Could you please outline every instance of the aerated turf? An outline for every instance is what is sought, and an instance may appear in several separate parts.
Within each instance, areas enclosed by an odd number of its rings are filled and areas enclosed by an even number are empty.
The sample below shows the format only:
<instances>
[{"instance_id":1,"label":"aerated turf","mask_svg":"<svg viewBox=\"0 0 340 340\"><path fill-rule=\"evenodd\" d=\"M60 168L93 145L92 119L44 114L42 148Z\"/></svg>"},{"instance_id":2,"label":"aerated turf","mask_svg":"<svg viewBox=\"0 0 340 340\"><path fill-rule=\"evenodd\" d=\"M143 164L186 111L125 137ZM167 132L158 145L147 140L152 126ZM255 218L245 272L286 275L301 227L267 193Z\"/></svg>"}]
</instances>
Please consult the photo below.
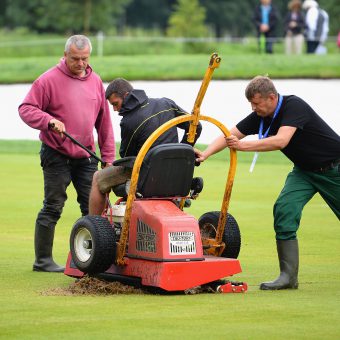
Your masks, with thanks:
<instances>
[{"instance_id":1,"label":"aerated turf","mask_svg":"<svg viewBox=\"0 0 340 340\"><path fill-rule=\"evenodd\" d=\"M279 273L272 222L272 206L292 165L277 153L262 153L252 174L248 173L252 154L238 154L238 164L229 211L236 219L240 227L242 238L241 252L239 257L243 272L230 278L235 281L244 281L248 283L248 291L243 294L156 295L152 294L52 294L51 292L66 292L76 279L54 273L32 272L34 221L43 201L43 186L38 153L40 143L32 143L31 147L24 150L20 141L15 148L10 142L0 141L1 159L0 181L1 195L0 207L1 215L0 223L1 239L0 262L0 339L216 339L338 339L340 334L340 282L339 221L317 194L306 206L298 234L300 243L300 285L298 290L260 291L257 285L263 281L273 279ZM219 210L228 169L228 153L224 152L208 160L195 170L196 175L204 177L205 185L200 197L185 211L198 217L209 211ZM76 201L74 189L70 187L68 193L69 197L56 231L54 251L56 261L60 264L66 263L70 230L80 214Z\"/></svg>"}]
</instances>

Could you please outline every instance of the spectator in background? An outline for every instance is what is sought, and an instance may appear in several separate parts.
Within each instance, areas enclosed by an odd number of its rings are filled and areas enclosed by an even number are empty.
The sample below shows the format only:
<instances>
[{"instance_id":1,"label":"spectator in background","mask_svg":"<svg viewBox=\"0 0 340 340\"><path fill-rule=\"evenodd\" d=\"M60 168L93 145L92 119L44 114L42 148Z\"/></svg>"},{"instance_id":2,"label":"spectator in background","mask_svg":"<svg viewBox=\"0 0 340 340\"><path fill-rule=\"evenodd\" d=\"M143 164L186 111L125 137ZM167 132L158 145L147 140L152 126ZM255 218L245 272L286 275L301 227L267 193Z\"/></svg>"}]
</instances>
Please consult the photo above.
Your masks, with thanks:
<instances>
[{"instance_id":1,"label":"spectator in background","mask_svg":"<svg viewBox=\"0 0 340 340\"><path fill-rule=\"evenodd\" d=\"M276 27L279 16L276 7L273 5L271 0L260 0L260 4L256 6L254 13L254 20L255 24L258 34L258 41L259 51L271 54L273 53L273 45L275 37L276 31Z\"/></svg>"},{"instance_id":2,"label":"spectator in background","mask_svg":"<svg viewBox=\"0 0 340 340\"><path fill-rule=\"evenodd\" d=\"M284 21L285 37L285 50L286 54L301 54L302 52L304 41L304 34L303 36L305 25L305 19L304 14L302 10L302 5L301 0L291 0L288 4L288 9L289 11L286 16Z\"/></svg>"},{"instance_id":3,"label":"spectator in background","mask_svg":"<svg viewBox=\"0 0 340 340\"><path fill-rule=\"evenodd\" d=\"M324 54L327 52L326 47L323 45L327 38L329 29L329 18L327 12L320 8L318 4L315 0L305 0L302 7L306 12L305 22L306 24L306 30L307 52L309 55L314 53L319 54Z\"/></svg>"}]
</instances>

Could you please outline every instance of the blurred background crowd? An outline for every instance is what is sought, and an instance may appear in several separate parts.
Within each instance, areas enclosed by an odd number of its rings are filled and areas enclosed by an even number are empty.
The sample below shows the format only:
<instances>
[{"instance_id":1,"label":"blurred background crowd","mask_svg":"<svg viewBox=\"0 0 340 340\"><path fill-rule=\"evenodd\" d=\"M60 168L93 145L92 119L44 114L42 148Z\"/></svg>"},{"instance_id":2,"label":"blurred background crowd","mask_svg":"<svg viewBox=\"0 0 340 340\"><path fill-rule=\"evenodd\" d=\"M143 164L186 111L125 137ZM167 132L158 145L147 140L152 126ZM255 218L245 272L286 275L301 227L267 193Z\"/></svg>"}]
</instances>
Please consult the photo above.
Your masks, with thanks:
<instances>
[{"instance_id":1,"label":"blurred background crowd","mask_svg":"<svg viewBox=\"0 0 340 340\"><path fill-rule=\"evenodd\" d=\"M313 0L305 0L302 4L301 0L292 0L288 2L288 12L285 14L283 23L284 27L285 51L288 54L302 54L304 41L306 39L306 52L310 54L314 53L319 54L323 54L327 53L327 49L324 44L327 39L329 30L329 15L324 9L320 7L317 1ZM280 13L271 0L261 0L255 10L254 19L258 35L259 45L259 50L268 53L273 53L273 46L277 37L277 29L280 19Z\"/></svg>"}]
</instances>

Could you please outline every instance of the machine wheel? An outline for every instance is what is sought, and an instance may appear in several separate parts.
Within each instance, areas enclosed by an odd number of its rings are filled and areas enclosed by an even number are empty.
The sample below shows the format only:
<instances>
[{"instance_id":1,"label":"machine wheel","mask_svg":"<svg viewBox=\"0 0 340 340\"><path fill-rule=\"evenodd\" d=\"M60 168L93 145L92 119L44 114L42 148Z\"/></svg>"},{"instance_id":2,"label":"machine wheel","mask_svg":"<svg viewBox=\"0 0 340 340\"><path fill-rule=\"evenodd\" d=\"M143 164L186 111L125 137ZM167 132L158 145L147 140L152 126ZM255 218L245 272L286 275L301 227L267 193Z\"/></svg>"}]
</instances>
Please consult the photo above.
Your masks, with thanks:
<instances>
[{"instance_id":1,"label":"machine wheel","mask_svg":"<svg viewBox=\"0 0 340 340\"><path fill-rule=\"evenodd\" d=\"M101 216L86 216L79 219L74 225L70 237L70 247L72 258L77 268L85 273L94 274L103 272L107 270L115 260L116 248L115 231L107 219Z\"/></svg>"},{"instance_id":2,"label":"machine wheel","mask_svg":"<svg viewBox=\"0 0 340 340\"><path fill-rule=\"evenodd\" d=\"M222 239L226 246L221 256L228 258L237 258L239 254L241 245L241 237L239 227L236 221L232 215L228 214L225 228L224 233ZM202 237L209 238L216 238L216 230L217 230L220 213L219 211L212 211L214 212L209 212L202 215L199 220L199 226Z\"/></svg>"}]
</instances>

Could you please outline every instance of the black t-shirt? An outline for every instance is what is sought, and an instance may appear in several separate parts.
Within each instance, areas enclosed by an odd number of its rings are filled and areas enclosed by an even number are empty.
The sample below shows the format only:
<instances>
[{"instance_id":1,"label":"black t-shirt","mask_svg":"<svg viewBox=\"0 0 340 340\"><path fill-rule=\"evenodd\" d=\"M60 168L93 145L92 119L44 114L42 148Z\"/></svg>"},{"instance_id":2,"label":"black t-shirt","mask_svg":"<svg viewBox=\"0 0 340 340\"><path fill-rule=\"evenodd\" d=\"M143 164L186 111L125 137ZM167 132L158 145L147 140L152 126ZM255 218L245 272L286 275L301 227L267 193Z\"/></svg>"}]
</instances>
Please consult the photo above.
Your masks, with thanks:
<instances>
[{"instance_id":1,"label":"black t-shirt","mask_svg":"<svg viewBox=\"0 0 340 340\"><path fill-rule=\"evenodd\" d=\"M302 169L307 170L314 170L329 164L333 161L340 158L340 137L307 103L297 96L292 95L288 96L283 96L283 101L280 109L269 130L268 137L277 134L278 130L281 126L287 126L296 127L297 129L287 146L281 150L293 163ZM237 124L237 128L242 134L247 135L258 134L261 118L254 112L253 112ZM267 130L272 120L272 117L265 117L264 122L263 134Z\"/></svg>"}]
</instances>

